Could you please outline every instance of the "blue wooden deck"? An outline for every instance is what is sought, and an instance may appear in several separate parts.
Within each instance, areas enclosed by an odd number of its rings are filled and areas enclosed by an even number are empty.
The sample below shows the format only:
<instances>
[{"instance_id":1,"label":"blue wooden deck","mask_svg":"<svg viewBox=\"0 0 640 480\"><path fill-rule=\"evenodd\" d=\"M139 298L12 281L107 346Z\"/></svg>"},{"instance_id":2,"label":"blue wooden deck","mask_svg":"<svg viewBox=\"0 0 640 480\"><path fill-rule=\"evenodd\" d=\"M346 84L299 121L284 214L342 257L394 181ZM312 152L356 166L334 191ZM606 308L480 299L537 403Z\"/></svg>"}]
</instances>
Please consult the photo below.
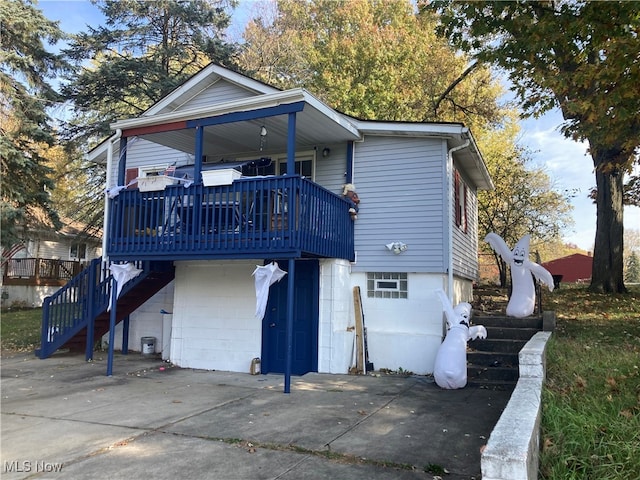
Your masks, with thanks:
<instances>
[{"instance_id":1,"label":"blue wooden deck","mask_svg":"<svg viewBox=\"0 0 640 480\"><path fill-rule=\"evenodd\" d=\"M273 177L252 177L236 179L231 185L215 186L192 185L186 188L181 184L167 186L164 190L144 192L134 189L121 191L118 196L110 200L110 205L107 253L111 260L177 260L231 258L287 258L318 257L354 260L354 244L353 223L348 212L349 204L345 199L314 183L297 175Z\"/></svg>"}]
</instances>

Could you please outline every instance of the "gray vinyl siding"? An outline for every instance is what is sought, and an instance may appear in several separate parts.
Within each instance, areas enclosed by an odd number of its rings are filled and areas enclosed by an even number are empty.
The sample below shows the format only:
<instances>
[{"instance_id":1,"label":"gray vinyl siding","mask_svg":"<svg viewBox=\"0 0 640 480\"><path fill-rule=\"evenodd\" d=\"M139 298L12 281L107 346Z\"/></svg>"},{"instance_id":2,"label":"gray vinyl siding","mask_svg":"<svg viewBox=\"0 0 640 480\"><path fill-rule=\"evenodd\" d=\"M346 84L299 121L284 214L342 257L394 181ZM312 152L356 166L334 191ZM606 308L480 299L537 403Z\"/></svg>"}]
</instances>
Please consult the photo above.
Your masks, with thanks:
<instances>
[{"instance_id":1,"label":"gray vinyl siding","mask_svg":"<svg viewBox=\"0 0 640 480\"><path fill-rule=\"evenodd\" d=\"M177 166L193 163L193 158L184 152L177 150L140 138L134 137L128 141L126 156L126 168L132 168L145 166L162 165L170 165L175 162ZM117 162L114 161L112 175L112 187L117 183L118 167Z\"/></svg>"},{"instance_id":2,"label":"gray vinyl siding","mask_svg":"<svg viewBox=\"0 0 640 480\"><path fill-rule=\"evenodd\" d=\"M317 146L315 182L333 192L341 195L343 186L345 183L345 173L347 169L346 156L347 158L347 143L340 144L326 145L331 151L328 157L322 157L322 150L326 146Z\"/></svg>"},{"instance_id":3,"label":"gray vinyl siding","mask_svg":"<svg viewBox=\"0 0 640 480\"><path fill-rule=\"evenodd\" d=\"M181 110L190 109L224 103L255 96L256 93L224 80L219 80L203 90L199 92L195 92L193 97L175 110Z\"/></svg>"},{"instance_id":4,"label":"gray vinyl siding","mask_svg":"<svg viewBox=\"0 0 640 480\"><path fill-rule=\"evenodd\" d=\"M355 229L356 262L352 271L367 272L417 272L440 273L446 271L446 235L444 210L447 206L445 191L445 169L446 147L444 140L419 138L366 136L364 142L355 144L354 179L361 202ZM385 244L399 240L409 246L404 253L396 255L386 249Z\"/></svg>"},{"instance_id":5,"label":"gray vinyl siding","mask_svg":"<svg viewBox=\"0 0 640 480\"><path fill-rule=\"evenodd\" d=\"M478 238L477 195L476 189L472 186L463 172L460 172L462 176L462 180L467 187L467 232L455 225L455 215L452 216L451 221L453 232L453 271L454 275L473 280L478 279L478 262L477 258L478 246Z\"/></svg>"}]
</instances>

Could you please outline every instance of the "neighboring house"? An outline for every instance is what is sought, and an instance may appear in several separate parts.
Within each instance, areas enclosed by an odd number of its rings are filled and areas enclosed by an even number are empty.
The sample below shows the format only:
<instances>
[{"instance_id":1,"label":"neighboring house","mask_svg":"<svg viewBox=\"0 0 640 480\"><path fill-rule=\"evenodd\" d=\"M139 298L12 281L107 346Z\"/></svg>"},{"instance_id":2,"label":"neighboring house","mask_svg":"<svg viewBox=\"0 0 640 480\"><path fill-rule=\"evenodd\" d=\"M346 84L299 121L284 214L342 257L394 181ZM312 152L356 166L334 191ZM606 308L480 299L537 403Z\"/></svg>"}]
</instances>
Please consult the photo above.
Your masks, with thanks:
<instances>
[{"instance_id":1,"label":"neighboring house","mask_svg":"<svg viewBox=\"0 0 640 480\"><path fill-rule=\"evenodd\" d=\"M111 262L146 261L170 266L173 280L131 315L111 336L111 348L123 340L137 350L142 337L156 337L156 352L180 367L248 372L253 358L262 359L262 371L301 374L311 371L346 373L354 363L354 287L360 287L369 360L376 367L430 374L444 333L442 307L434 290L443 288L455 303L472 300L472 284L478 278L477 190L493 188L491 179L471 133L463 124L362 121L337 112L303 89L282 91L216 65L211 64L140 116L112 124L115 135L90 153L90 160L107 163L109 195L107 201L106 252ZM264 319L256 318L256 291L252 274L257 267L274 261L290 273L271 287ZM355 221L348 211L353 205L343 196L344 184L355 184L361 202Z\"/></svg>"},{"instance_id":2,"label":"neighboring house","mask_svg":"<svg viewBox=\"0 0 640 480\"><path fill-rule=\"evenodd\" d=\"M592 275L593 259L592 255L586 255L577 253L541 264L554 276L557 286L562 282L585 282L590 280Z\"/></svg>"},{"instance_id":3,"label":"neighboring house","mask_svg":"<svg viewBox=\"0 0 640 480\"><path fill-rule=\"evenodd\" d=\"M23 306L40 306L45 298L51 295L76 275L92 260L102 255L102 242L101 233L87 234L84 225L67 218L61 218L63 225L58 231L45 223L29 227L28 232L23 233L24 241L3 252L2 265L2 307Z\"/></svg>"}]
</instances>

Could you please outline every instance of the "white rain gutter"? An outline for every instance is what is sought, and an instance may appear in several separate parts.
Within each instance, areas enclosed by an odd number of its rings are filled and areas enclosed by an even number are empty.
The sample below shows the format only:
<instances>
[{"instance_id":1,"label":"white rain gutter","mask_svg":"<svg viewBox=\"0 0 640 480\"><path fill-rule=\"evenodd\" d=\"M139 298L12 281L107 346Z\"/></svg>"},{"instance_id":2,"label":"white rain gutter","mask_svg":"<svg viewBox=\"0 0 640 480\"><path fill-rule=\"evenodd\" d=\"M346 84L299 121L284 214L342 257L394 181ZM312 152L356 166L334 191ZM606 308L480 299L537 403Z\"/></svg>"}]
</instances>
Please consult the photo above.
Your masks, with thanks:
<instances>
[{"instance_id":1,"label":"white rain gutter","mask_svg":"<svg viewBox=\"0 0 640 480\"><path fill-rule=\"evenodd\" d=\"M108 139L107 148L107 159L106 186L105 190L111 187L113 167L113 143L119 140L122 134L122 129L117 129L115 134ZM109 208L110 203L108 197L105 192L104 216L103 221L102 255L103 259L103 263L107 261L106 253L107 249L107 241L109 233L108 225L109 213L110 213Z\"/></svg>"},{"instance_id":2,"label":"white rain gutter","mask_svg":"<svg viewBox=\"0 0 640 480\"><path fill-rule=\"evenodd\" d=\"M452 148L448 150L447 159L447 178L449 195L448 196L448 280L447 289L450 301L454 306L453 289L453 227L454 209L453 201L455 195L453 181L453 153L462 149L469 147L470 143L469 137L463 144Z\"/></svg>"}]
</instances>

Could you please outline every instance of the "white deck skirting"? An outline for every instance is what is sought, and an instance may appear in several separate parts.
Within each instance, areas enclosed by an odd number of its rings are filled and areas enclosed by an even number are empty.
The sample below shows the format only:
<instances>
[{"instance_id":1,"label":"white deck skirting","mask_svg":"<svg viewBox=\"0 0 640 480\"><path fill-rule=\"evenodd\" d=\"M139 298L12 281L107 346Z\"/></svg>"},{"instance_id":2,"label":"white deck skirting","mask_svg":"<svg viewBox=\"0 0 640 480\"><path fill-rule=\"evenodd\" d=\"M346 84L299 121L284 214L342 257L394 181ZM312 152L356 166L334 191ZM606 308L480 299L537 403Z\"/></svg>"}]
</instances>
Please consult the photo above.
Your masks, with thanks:
<instances>
[{"instance_id":1,"label":"white deck skirting","mask_svg":"<svg viewBox=\"0 0 640 480\"><path fill-rule=\"evenodd\" d=\"M481 468L483 480L534 480L538 478L542 387L545 380L545 355L547 342L552 332L537 332L519 353L519 379L510 399L498 422L492 432L485 448L481 455Z\"/></svg>"}]
</instances>

